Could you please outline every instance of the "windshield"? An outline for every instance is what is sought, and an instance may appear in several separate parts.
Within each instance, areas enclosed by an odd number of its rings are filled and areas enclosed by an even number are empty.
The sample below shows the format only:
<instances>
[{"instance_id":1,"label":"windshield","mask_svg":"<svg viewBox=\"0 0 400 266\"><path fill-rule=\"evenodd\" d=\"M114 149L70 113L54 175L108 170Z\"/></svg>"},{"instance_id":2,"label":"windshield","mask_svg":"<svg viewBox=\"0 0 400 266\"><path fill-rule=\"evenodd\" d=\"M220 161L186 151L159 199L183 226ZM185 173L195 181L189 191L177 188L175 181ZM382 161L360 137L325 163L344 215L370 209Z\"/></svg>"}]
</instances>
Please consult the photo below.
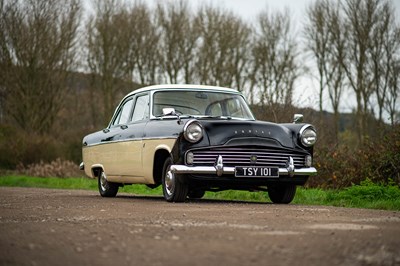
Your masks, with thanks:
<instances>
[{"instance_id":1,"label":"windshield","mask_svg":"<svg viewBox=\"0 0 400 266\"><path fill-rule=\"evenodd\" d=\"M235 119L255 120L250 110L242 96L237 94L220 92L200 91L190 91L180 90L178 91L162 91L154 93L153 100L153 115L156 117L163 116L163 108L173 108L176 113L183 116L204 117L223 117Z\"/></svg>"}]
</instances>

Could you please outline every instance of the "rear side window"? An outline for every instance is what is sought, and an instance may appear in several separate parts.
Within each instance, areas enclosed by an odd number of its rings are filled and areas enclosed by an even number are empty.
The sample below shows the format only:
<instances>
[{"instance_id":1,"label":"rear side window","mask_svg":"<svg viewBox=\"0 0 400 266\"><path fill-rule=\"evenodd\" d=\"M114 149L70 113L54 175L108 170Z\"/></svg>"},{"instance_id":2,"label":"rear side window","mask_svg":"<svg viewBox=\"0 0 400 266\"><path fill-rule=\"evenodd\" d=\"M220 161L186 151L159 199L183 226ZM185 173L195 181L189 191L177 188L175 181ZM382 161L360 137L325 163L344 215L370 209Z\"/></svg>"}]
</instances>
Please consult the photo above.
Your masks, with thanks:
<instances>
[{"instance_id":1,"label":"rear side window","mask_svg":"<svg viewBox=\"0 0 400 266\"><path fill-rule=\"evenodd\" d=\"M149 98L148 94L147 94L137 97L137 98L135 106L132 117L132 122L140 121L149 118Z\"/></svg>"},{"instance_id":2,"label":"rear side window","mask_svg":"<svg viewBox=\"0 0 400 266\"><path fill-rule=\"evenodd\" d=\"M113 125L127 124L130 120L131 110L132 112L133 99L131 98L126 101L125 102L119 110L117 115L115 119L112 124Z\"/></svg>"}]
</instances>

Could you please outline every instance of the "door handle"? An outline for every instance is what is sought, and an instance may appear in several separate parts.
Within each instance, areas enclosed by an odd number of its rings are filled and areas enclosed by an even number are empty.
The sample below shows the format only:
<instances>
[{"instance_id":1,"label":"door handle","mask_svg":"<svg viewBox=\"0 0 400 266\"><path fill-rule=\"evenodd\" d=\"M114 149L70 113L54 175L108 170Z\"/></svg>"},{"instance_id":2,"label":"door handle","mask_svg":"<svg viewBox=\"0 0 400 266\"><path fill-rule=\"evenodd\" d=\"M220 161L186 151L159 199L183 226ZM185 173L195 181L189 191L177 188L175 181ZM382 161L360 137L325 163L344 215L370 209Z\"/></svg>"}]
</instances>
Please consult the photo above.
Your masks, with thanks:
<instances>
[{"instance_id":1,"label":"door handle","mask_svg":"<svg viewBox=\"0 0 400 266\"><path fill-rule=\"evenodd\" d=\"M120 128L124 130L128 128L128 126L126 125L121 125Z\"/></svg>"}]
</instances>

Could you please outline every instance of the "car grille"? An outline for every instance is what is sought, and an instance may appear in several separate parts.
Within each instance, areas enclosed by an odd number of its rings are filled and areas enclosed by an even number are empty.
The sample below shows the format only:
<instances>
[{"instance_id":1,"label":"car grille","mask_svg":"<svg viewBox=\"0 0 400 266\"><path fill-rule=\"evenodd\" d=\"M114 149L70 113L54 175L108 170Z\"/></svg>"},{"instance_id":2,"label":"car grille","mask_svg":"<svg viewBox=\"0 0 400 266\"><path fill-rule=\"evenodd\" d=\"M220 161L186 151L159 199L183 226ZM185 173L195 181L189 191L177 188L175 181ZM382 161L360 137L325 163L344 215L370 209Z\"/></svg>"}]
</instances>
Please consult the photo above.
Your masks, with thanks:
<instances>
[{"instance_id":1,"label":"car grille","mask_svg":"<svg viewBox=\"0 0 400 266\"><path fill-rule=\"evenodd\" d=\"M218 156L221 155L223 159L224 166L263 166L286 167L288 161L290 156L292 157L296 168L300 168L305 166L305 158L306 154L277 148L244 148L242 147L238 148L218 147L220 148L215 148L196 150L192 151L194 155L193 166L210 166L215 165ZM256 161L253 160L256 156Z\"/></svg>"}]
</instances>

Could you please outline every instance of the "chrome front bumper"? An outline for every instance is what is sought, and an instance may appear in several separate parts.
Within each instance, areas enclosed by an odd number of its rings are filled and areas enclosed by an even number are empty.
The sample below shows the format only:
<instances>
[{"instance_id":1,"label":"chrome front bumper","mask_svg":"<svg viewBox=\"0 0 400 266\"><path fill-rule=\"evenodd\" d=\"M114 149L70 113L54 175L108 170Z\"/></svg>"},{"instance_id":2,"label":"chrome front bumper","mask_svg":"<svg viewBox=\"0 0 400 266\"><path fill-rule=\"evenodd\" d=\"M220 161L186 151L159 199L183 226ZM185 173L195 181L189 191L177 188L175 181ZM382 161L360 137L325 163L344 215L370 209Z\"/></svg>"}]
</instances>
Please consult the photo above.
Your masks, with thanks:
<instances>
[{"instance_id":1,"label":"chrome front bumper","mask_svg":"<svg viewBox=\"0 0 400 266\"><path fill-rule=\"evenodd\" d=\"M235 174L235 167L225 167L221 154L216 161L215 166L197 166L175 165L171 165L170 171L175 174L214 174L218 176L222 176L224 174ZM286 168L279 168L278 170L279 176L291 176L289 177L298 176L309 176L317 174L317 170L313 167L301 168L295 169L294 160L290 155L287 162Z\"/></svg>"},{"instance_id":2,"label":"chrome front bumper","mask_svg":"<svg viewBox=\"0 0 400 266\"><path fill-rule=\"evenodd\" d=\"M218 176L222 176L224 174L235 174L235 167L224 167L217 169L217 166L197 166L175 165L171 165L170 170L172 173L179 174L214 174ZM311 176L317 174L317 170L313 167L304 168L294 169L293 170L285 168L279 168L279 175L286 176Z\"/></svg>"}]
</instances>

